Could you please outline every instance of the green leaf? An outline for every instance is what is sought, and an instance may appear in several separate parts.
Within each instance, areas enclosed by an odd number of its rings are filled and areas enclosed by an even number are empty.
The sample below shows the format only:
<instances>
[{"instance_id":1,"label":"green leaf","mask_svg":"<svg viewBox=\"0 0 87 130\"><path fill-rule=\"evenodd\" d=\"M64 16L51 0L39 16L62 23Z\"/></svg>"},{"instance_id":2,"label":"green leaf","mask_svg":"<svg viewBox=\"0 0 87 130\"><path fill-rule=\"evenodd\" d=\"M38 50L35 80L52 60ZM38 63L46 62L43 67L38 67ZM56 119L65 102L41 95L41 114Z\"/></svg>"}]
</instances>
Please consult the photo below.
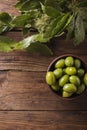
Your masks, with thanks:
<instances>
[{"instance_id":1,"label":"green leaf","mask_svg":"<svg viewBox=\"0 0 87 130\"><path fill-rule=\"evenodd\" d=\"M78 14L76 19L75 26L75 40L74 38L75 45L79 45L82 41L83 43L83 41L85 37L85 31L83 21L79 14Z\"/></svg>"},{"instance_id":2,"label":"green leaf","mask_svg":"<svg viewBox=\"0 0 87 130\"><path fill-rule=\"evenodd\" d=\"M12 26L11 22L13 18L13 17L8 14L9 13L3 12L1 13L0 14L0 34L4 32L12 29L13 28L13 24Z\"/></svg>"},{"instance_id":3,"label":"green leaf","mask_svg":"<svg viewBox=\"0 0 87 130\"><path fill-rule=\"evenodd\" d=\"M32 35L26 38L19 42L19 44L15 47L18 49L24 49L31 45L32 43L41 42L47 42L48 40L49 39L44 39L41 34L36 34Z\"/></svg>"},{"instance_id":4,"label":"green leaf","mask_svg":"<svg viewBox=\"0 0 87 130\"><path fill-rule=\"evenodd\" d=\"M83 23L84 25L85 31L87 34L87 21L84 21Z\"/></svg>"},{"instance_id":5,"label":"green leaf","mask_svg":"<svg viewBox=\"0 0 87 130\"><path fill-rule=\"evenodd\" d=\"M42 5L42 8L44 12L45 13L49 16L54 18L60 16L61 14L62 13L58 10L50 6L46 6Z\"/></svg>"},{"instance_id":6,"label":"green leaf","mask_svg":"<svg viewBox=\"0 0 87 130\"><path fill-rule=\"evenodd\" d=\"M87 21L87 8L82 8L84 9L79 9L81 17L84 18L82 19Z\"/></svg>"},{"instance_id":7,"label":"green leaf","mask_svg":"<svg viewBox=\"0 0 87 130\"><path fill-rule=\"evenodd\" d=\"M31 36L30 36L21 41L16 45L15 49L22 50L22 49L26 49L31 52L37 52L41 53L45 55L52 55L53 54L51 50L47 47L48 46L39 42L43 40L40 38L40 34L36 34ZM45 40L45 42L46 42L46 41Z\"/></svg>"},{"instance_id":8,"label":"green leaf","mask_svg":"<svg viewBox=\"0 0 87 130\"><path fill-rule=\"evenodd\" d=\"M45 5L50 6L62 12L67 12L69 3L72 3L68 0L46 0L45 3Z\"/></svg>"},{"instance_id":9,"label":"green leaf","mask_svg":"<svg viewBox=\"0 0 87 130\"><path fill-rule=\"evenodd\" d=\"M33 26L35 27L33 28L35 28L39 31L37 32L43 33L41 32L45 32L46 28L51 22L51 18L46 14L43 14L40 16L36 19L35 18L35 22Z\"/></svg>"},{"instance_id":10,"label":"green leaf","mask_svg":"<svg viewBox=\"0 0 87 130\"><path fill-rule=\"evenodd\" d=\"M74 15L68 27L67 28L68 31L66 37L68 39L70 39L74 37L74 33L75 25L75 17Z\"/></svg>"},{"instance_id":11,"label":"green leaf","mask_svg":"<svg viewBox=\"0 0 87 130\"><path fill-rule=\"evenodd\" d=\"M2 13L0 13L0 21L4 23L9 25L10 21L11 23L12 18L8 13L4 12Z\"/></svg>"},{"instance_id":12,"label":"green leaf","mask_svg":"<svg viewBox=\"0 0 87 130\"><path fill-rule=\"evenodd\" d=\"M45 38L51 38L55 36L55 35L59 33L60 35L60 31L62 34L61 29L63 32L63 29L67 22L69 15L70 14L66 14L64 15L59 17L55 19L49 24L47 29L46 30L45 34L44 35Z\"/></svg>"},{"instance_id":13,"label":"green leaf","mask_svg":"<svg viewBox=\"0 0 87 130\"><path fill-rule=\"evenodd\" d=\"M16 49L24 49L28 47L29 46L31 45L29 44L36 42L35 40L37 36L38 35L34 35L30 36L24 39L17 44Z\"/></svg>"},{"instance_id":14,"label":"green leaf","mask_svg":"<svg viewBox=\"0 0 87 130\"><path fill-rule=\"evenodd\" d=\"M52 20L51 21L49 25L48 25L45 31L44 36L45 38L49 38L53 37L53 31L54 31L56 27L58 22L61 20L63 16L60 16Z\"/></svg>"},{"instance_id":15,"label":"green leaf","mask_svg":"<svg viewBox=\"0 0 87 130\"><path fill-rule=\"evenodd\" d=\"M43 33L39 33L39 35L38 33L35 39L36 41L44 43L49 42L50 38L49 36L49 38L45 38L43 35Z\"/></svg>"},{"instance_id":16,"label":"green leaf","mask_svg":"<svg viewBox=\"0 0 87 130\"><path fill-rule=\"evenodd\" d=\"M30 15L26 14L25 14L23 15L22 15L15 17L13 21L12 20L12 24L16 26L17 27L23 27L28 23L30 19Z\"/></svg>"},{"instance_id":17,"label":"green leaf","mask_svg":"<svg viewBox=\"0 0 87 130\"><path fill-rule=\"evenodd\" d=\"M27 1L29 0L18 0L18 1L14 6L19 9L20 9L23 4Z\"/></svg>"},{"instance_id":18,"label":"green leaf","mask_svg":"<svg viewBox=\"0 0 87 130\"><path fill-rule=\"evenodd\" d=\"M40 8L41 6L39 1L37 0L28 0L24 2L20 2L17 6L16 4L16 7L19 7L21 11L28 11L34 9Z\"/></svg>"},{"instance_id":19,"label":"green leaf","mask_svg":"<svg viewBox=\"0 0 87 130\"><path fill-rule=\"evenodd\" d=\"M60 22L59 20L56 26L53 30L52 32L52 36L53 36L59 33L59 34L63 32L64 28L65 27L69 17L69 14L65 14L61 19Z\"/></svg>"},{"instance_id":20,"label":"green leaf","mask_svg":"<svg viewBox=\"0 0 87 130\"><path fill-rule=\"evenodd\" d=\"M36 1L38 2L37 3L39 2L44 3L45 0L40 0L38 1L36 0L18 0L18 1L15 5L15 7L23 11L25 11L26 3L27 5L28 6L28 5L31 6L34 4L35 4L34 6L38 7L36 5ZM29 8L30 11L30 8L28 7ZM31 3L33 4L30 4ZM40 5L40 4L39 3L39 5Z\"/></svg>"},{"instance_id":21,"label":"green leaf","mask_svg":"<svg viewBox=\"0 0 87 130\"><path fill-rule=\"evenodd\" d=\"M1 21L0 23L0 34L2 34L4 32L9 30L9 27L3 23Z\"/></svg>"},{"instance_id":22,"label":"green leaf","mask_svg":"<svg viewBox=\"0 0 87 130\"><path fill-rule=\"evenodd\" d=\"M41 52L45 54L52 54L51 50L43 43L45 43L49 42L51 38L61 36L59 35L63 35L64 31L65 33L67 28L68 32L68 34L67 34L70 38L74 38L75 44L77 45L83 41L85 37L85 32L87 28L87 0L81 1L82 0L77 1L73 1L72 4L70 0L18 0L16 5L14 6L18 8L21 13L21 15L19 16L12 16L5 12L1 13L0 14L0 33L13 29L15 27L21 27L24 35L28 34L31 28L37 30L38 34L33 35L28 37L17 43L18 42L15 42L9 38L5 37L0 37L0 51L9 52L14 50L18 50L27 49L33 52ZM72 17L72 15L76 15ZM74 2L74 6L73 4Z\"/></svg>"},{"instance_id":23,"label":"green leaf","mask_svg":"<svg viewBox=\"0 0 87 130\"><path fill-rule=\"evenodd\" d=\"M56 10L59 6L59 1L57 0L45 0L45 4L46 6L50 6L56 8Z\"/></svg>"},{"instance_id":24,"label":"green leaf","mask_svg":"<svg viewBox=\"0 0 87 130\"><path fill-rule=\"evenodd\" d=\"M24 27L22 31L23 35L24 36L25 36L30 32L29 28ZM30 25L30 27L31 27L31 26Z\"/></svg>"},{"instance_id":25,"label":"green leaf","mask_svg":"<svg viewBox=\"0 0 87 130\"><path fill-rule=\"evenodd\" d=\"M0 36L0 51L5 52L10 52L14 50L16 45L16 43L11 39L5 36Z\"/></svg>"},{"instance_id":26,"label":"green leaf","mask_svg":"<svg viewBox=\"0 0 87 130\"><path fill-rule=\"evenodd\" d=\"M59 32L54 36L57 37L63 35L65 33L64 30L67 29L72 20L73 16L72 14L71 17L70 15L66 22L64 26L65 27L61 27L63 28L59 31L61 32Z\"/></svg>"},{"instance_id":27,"label":"green leaf","mask_svg":"<svg viewBox=\"0 0 87 130\"><path fill-rule=\"evenodd\" d=\"M35 43L30 44L30 46L26 49L30 52L36 52L40 53L44 55L52 55L53 54L51 50L47 47L47 45L37 42Z\"/></svg>"},{"instance_id":28,"label":"green leaf","mask_svg":"<svg viewBox=\"0 0 87 130\"><path fill-rule=\"evenodd\" d=\"M83 0L83 1L77 3L77 6L80 7L87 7L87 0Z\"/></svg>"},{"instance_id":29,"label":"green leaf","mask_svg":"<svg viewBox=\"0 0 87 130\"><path fill-rule=\"evenodd\" d=\"M21 27L23 29L25 28L23 27L28 28L32 27L32 26L34 22L39 16L39 14L40 14L38 10L33 10L35 11L31 11L26 13L19 16L17 16L12 20L11 24L15 27Z\"/></svg>"}]
</instances>

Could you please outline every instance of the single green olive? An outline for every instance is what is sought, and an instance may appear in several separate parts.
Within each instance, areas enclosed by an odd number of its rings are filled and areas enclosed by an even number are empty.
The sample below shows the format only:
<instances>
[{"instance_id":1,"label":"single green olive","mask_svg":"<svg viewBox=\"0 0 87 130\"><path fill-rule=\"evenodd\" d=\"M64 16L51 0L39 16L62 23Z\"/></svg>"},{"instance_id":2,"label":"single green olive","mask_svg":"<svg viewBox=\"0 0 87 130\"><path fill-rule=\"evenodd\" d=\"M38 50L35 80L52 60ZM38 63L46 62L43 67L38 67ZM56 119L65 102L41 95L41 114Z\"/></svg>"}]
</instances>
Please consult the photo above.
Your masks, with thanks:
<instances>
[{"instance_id":1,"label":"single green olive","mask_svg":"<svg viewBox=\"0 0 87 130\"><path fill-rule=\"evenodd\" d=\"M81 67L81 61L79 59L75 59L75 66L77 69Z\"/></svg>"},{"instance_id":2,"label":"single green olive","mask_svg":"<svg viewBox=\"0 0 87 130\"><path fill-rule=\"evenodd\" d=\"M87 73L85 73L83 80L85 85L87 86Z\"/></svg>"},{"instance_id":3,"label":"single green olive","mask_svg":"<svg viewBox=\"0 0 87 130\"><path fill-rule=\"evenodd\" d=\"M77 90L77 88L74 84L68 83L64 85L63 90L70 93L75 93Z\"/></svg>"},{"instance_id":4,"label":"single green olive","mask_svg":"<svg viewBox=\"0 0 87 130\"><path fill-rule=\"evenodd\" d=\"M74 75L73 75L69 77L69 81L73 84L77 86L79 86L81 82L79 77Z\"/></svg>"},{"instance_id":5,"label":"single green olive","mask_svg":"<svg viewBox=\"0 0 87 130\"><path fill-rule=\"evenodd\" d=\"M53 71L53 72L56 78L60 78L62 76L63 72L62 68L58 68Z\"/></svg>"},{"instance_id":6,"label":"single green olive","mask_svg":"<svg viewBox=\"0 0 87 130\"><path fill-rule=\"evenodd\" d=\"M69 79L69 76L67 75L63 75L59 80L59 86L63 87L67 82L68 84Z\"/></svg>"},{"instance_id":7,"label":"single green olive","mask_svg":"<svg viewBox=\"0 0 87 130\"><path fill-rule=\"evenodd\" d=\"M81 68L79 70L78 68L77 74L79 77L83 77L83 76L85 72L85 70Z\"/></svg>"},{"instance_id":8,"label":"single green olive","mask_svg":"<svg viewBox=\"0 0 87 130\"><path fill-rule=\"evenodd\" d=\"M51 85L52 90L57 91L59 91L60 87L57 82L56 84L55 82L55 85Z\"/></svg>"},{"instance_id":9,"label":"single green olive","mask_svg":"<svg viewBox=\"0 0 87 130\"><path fill-rule=\"evenodd\" d=\"M46 76L46 80L47 84L51 85L55 84L56 80L53 72L49 71L50 72L47 72Z\"/></svg>"},{"instance_id":10,"label":"single green olive","mask_svg":"<svg viewBox=\"0 0 87 130\"><path fill-rule=\"evenodd\" d=\"M62 92L62 97L66 98L72 96L73 93L69 93L65 91Z\"/></svg>"},{"instance_id":11,"label":"single green olive","mask_svg":"<svg viewBox=\"0 0 87 130\"><path fill-rule=\"evenodd\" d=\"M77 71L75 67L67 67L66 70L66 74L70 75L74 75L78 72Z\"/></svg>"},{"instance_id":12,"label":"single green olive","mask_svg":"<svg viewBox=\"0 0 87 130\"><path fill-rule=\"evenodd\" d=\"M85 86L86 85L82 84L80 86L79 85L76 93L79 94L83 93L84 89L85 91Z\"/></svg>"},{"instance_id":13,"label":"single green olive","mask_svg":"<svg viewBox=\"0 0 87 130\"><path fill-rule=\"evenodd\" d=\"M65 65L65 60L63 59L58 60L55 64L55 68L63 68Z\"/></svg>"},{"instance_id":14,"label":"single green olive","mask_svg":"<svg viewBox=\"0 0 87 130\"><path fill-rule=\"evenodd\" d=\"M65 61L65 65L69 67L74 65L74 58L70 56L66 57Z\"/></svg>"}]
</instances>

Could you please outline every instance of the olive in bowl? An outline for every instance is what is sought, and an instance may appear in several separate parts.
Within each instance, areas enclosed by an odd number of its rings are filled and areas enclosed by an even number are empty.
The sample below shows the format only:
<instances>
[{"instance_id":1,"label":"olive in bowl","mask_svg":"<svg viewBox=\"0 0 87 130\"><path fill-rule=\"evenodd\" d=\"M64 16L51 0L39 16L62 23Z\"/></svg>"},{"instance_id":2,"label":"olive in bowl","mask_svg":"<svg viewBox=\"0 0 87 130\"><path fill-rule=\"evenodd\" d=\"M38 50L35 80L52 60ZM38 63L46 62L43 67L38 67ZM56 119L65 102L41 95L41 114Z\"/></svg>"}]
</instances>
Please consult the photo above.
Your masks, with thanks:
<instances>
[{"instance_id":1,"label":"olive in bowl","mask_svg":"<svg viewBox=\"0 0 87 130\"><path fill-rule=\"evenodd\" d=\"M76 97L80 95L85 92L85 91L87 87L87 76L86 65L83 60L79 57L74 55L68 54L64 55L58 57L52 61L48 68L46 75L46 82L55 93L61 97L67 98L71 99Z\"/></svg>"}]
</instances>

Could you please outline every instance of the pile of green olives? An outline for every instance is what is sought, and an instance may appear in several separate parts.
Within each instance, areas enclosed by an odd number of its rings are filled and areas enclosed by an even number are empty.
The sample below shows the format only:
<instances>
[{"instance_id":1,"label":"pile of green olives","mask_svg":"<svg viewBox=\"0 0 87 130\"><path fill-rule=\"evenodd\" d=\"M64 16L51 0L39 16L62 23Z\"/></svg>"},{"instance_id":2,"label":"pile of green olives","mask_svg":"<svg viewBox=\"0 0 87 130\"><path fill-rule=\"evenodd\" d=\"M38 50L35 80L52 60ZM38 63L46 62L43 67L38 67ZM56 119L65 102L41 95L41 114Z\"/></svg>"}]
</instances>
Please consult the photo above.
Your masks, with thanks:
<instances>
[{"instance_id":1,"label":"pile of green olives","mask_svg":"<svg viewBox=\"0 0 87 130\"><path fill-rule=\"evenodd\" d=\"M53 89L52 90L58 93L60 93L61 96L66 98L69 97L76 96L83 93L85 91L87 84L87 73L84 67L83 68L83 64L82 61L78 58L76 58L72 56L67 56L63 58L61 58L55 62L56 63L52 65L54 65L52 70L51 71L49 70L46 74L46 81L48 85L51 85L49 86Z\"/></svg>"}]
</instances>

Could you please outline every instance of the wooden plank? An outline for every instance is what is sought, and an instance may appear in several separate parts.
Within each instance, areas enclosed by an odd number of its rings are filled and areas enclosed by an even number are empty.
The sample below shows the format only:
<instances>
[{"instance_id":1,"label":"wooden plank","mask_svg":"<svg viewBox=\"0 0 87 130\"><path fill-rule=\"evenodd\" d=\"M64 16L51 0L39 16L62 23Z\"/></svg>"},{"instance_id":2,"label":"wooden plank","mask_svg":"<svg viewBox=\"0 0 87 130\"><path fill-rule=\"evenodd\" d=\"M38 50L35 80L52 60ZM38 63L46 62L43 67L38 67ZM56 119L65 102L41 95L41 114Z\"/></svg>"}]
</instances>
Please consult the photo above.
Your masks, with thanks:
<instances>
[{"instance_id":1,"label":"wooden plank","mask_svg":"<svg viewBox=\"0 0 87 130\"><path fill-rule=\"evenodd\" d=\"M27 52L23 51L17 52L19 51L14 51L16 52L8 53L0 53L0 70L16 70L31 71L46 71L49 65L53 60L55 58L58 56L63 55L61 54L65 54L60 52L59 53L58 55L50 56L52 57L43 56L36 54L31 54ZM82 58L85 63L87 64L87 55L83 54L85 55L81 55L80 54L76 55L81 57L79 58ZM75 53L70 53L73 54Z\"/></svg>"},{"instance_id":2,"label":"wooden plank","mask_svg":"<svg viewBox=\"0 0 87 130\"><path fill-rule=\"evenodd\" d=\"M27 111L21 111L15 112L12 111L8 112L0 112L0 129L3 130L25 130L23 129L28 130L59 130L57 129L62 130L66 129L69 130L73 130L77 129L78 130L86 130L87 128L87 111L58 111L60 112L56 111L29 111L31 112Z\"/></svg>"},{"instance_id":3,"label":"wooden plank","mask_svg":"<svg viewBox=\"0 0 87 130\"><path fill-rule=\"evenodd\" d=\"M18 11L14 6L14 4L15 4L17 0L13 1L15 0L0 0L0 12L7 12L13 15L18 15L19 14Z\"/></svg>"},{"instance_id":4,"label":"wooden plank","mask_svg":"<svg viewBox=\"0 0 87 130\"><path fill-rule=\"evenodd\" d=\"M80 97L74 100L68 101L70 100L63 100L57 96L57 95L52 92L45 82L45 76L47 68L49 64L54 58L63 54L65 54L69 53L79 55L87 64L87 38L81 45L76 47L72 45L72 41L67 41L60 38L56 39L58 40L52 40L48 45L53 50L54 54L52 57L49 57L38 54L33 54L23 51L17 51L9 53L0 53L0 130L54 130L66 130L64 129L71 130L87 130L87 99L87 93L86 93ZM5 11L12 14L19 15L18 10L16 10L13 6L16 2L17 1L9 0L0 0L0 12ZM5 34L5 35L10 37L17 41L20 41L23 37L21 31L16 30L18 31L12 31Z\"/></svg>"},{"instance_id":5,"label":"wooden plank","mask_svg":"<svg viewBox=\"0 0 87 130\"><path fill-rule=\"evenodd\" d=\"M32 54L28 52L24 51L17 51L9 53L1 53L0 51L0 70L18 70L33 71L31 70L36 71L46 71L48 66L52 60L58 56L65 54L73 54L81 57L85 62L87 65L87 46L86 44L87 40L83 41L85 42L80 45L81 46L75 47L71 42L67 41L67 42L64 40L60 39L60 40L51 43L50 46L52 49L54 53L54 55L52 56L44 56L40 54ZM15 35L17 35L17 40L21 39L21 35L20 37L18 32L18 36L16 33ZM12 35L13 36L14 34L11 32Z\"/></svg>"},{"instance_id":6,"label":"wooden plank","mask_svg":"<svg viewBox=\"0 0 87 130\"><path fill-rule=\"evenodd\" d=\"M70 101L59 98L58 95L57 95L51 91L49 87L45 82L45 72L29 72L11 71L1 71L0 74L0 110L87 110L87 100L83 100L86 99L87 99L87 93L86 93L83 95L74 100Z\"/></svg>"},{"instance_id":7,"label":"wooden plank","mask_svg":"<svg viewBox=\"0 0 87 130\"><path fill-rule=\"evenodd\" d=\"M5 53L0 53L0 70L15 70L30 71L46 71L50 62L53 60L53 57L49 57L49 61L48 58L48 57L41 56L40 58L40 55L35 55L37 54L33 55L23 51L21 52L17 52L17 51L13 53L7 53L9 54Z\"/></svg>"}]
</instances>

